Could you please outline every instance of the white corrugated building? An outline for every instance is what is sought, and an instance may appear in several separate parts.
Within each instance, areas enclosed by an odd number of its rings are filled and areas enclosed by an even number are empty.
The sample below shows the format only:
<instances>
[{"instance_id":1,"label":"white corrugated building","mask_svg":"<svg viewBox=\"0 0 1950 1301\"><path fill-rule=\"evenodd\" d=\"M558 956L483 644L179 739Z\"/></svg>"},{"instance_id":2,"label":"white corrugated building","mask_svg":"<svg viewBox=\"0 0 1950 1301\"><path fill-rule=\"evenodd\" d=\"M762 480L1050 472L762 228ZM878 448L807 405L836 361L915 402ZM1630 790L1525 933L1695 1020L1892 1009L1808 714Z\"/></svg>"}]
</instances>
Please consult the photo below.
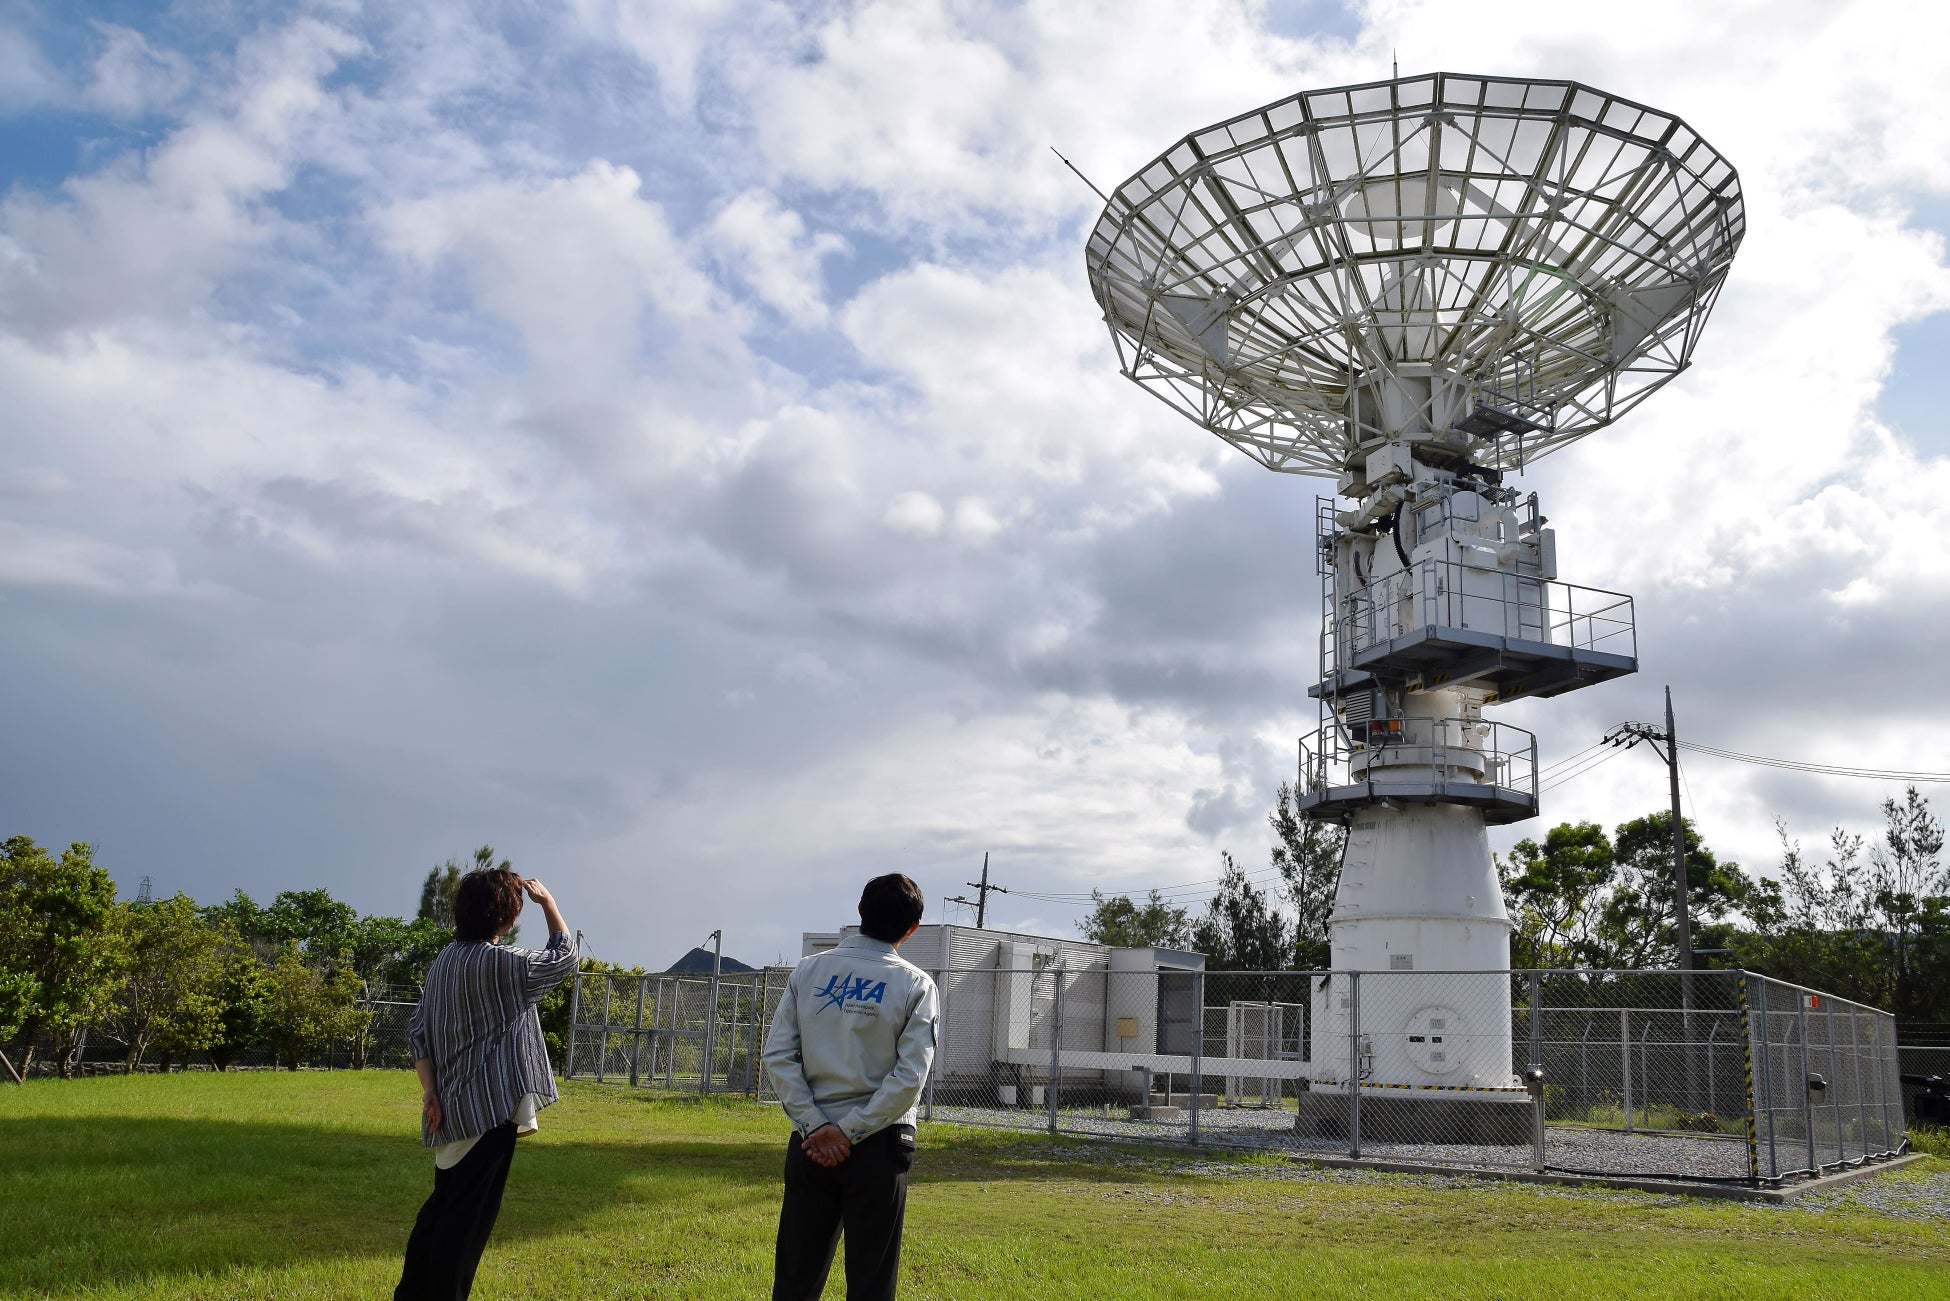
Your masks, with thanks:
<instances>
[{"instance_id":1,"label":"white corrugated building","mask_svg":"<svg viewBox=\"0 0 1950 1301\"><path fill-rule=\"evenodd\" d=\"M940 923L922 925L899 949L903 958L933 975L942 995L942 1026L933 1089L937 1101L995 1102L998 1088L1010 1102L1019 1086L1040 1092L1053 1046L1065 1053L1185 1054L1193 1051L1197 1007L1196 975L1205 968L1202 954L1159 948L1121 949L1088 941ZM856 924L837 932L805 932L802 937L802 957L829 949L860 930ZM1093 1071L1096 1081L1132 1091L1141 1086L1137 1071ZM1065 1069L1065 1094L1078 1073Z\"/></svg>"}]
</instances>

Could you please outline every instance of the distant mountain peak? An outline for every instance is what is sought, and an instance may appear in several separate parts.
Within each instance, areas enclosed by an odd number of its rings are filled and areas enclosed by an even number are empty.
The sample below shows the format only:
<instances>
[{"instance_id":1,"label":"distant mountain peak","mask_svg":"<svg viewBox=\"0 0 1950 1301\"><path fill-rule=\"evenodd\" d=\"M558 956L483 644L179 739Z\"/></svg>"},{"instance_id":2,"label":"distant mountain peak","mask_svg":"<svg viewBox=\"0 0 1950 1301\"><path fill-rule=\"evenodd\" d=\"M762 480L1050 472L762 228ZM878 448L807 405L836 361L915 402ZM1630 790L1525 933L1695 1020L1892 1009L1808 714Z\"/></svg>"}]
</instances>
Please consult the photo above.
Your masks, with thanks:
<instances>
[{"instance_id":1,"label":"distant mountain peak","mask_svg":"<svg viewBox=\"0 0 1950 1301\"><path fill-rule=\"evenodd\" d=\"M667 969L665 974L709 974L713 965L713 956L711 951L695 946ZM721 973L750 973L757 969L727 955L722 959Z\"/></svg>"}]
</instances>

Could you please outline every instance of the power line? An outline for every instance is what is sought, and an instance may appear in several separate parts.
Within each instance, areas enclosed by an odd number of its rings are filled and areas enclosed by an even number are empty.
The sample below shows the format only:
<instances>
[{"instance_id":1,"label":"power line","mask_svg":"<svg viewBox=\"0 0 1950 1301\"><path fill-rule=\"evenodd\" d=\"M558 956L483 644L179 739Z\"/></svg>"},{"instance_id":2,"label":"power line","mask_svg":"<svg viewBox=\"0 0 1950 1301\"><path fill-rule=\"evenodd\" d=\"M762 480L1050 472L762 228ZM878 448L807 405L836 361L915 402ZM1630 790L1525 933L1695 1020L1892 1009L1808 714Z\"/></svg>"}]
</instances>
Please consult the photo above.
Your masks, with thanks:
<instances>
[{"instance_id":1,"label":"power line","mask_svg":"<svg viewBox=\"0 0 1950 1301\"><path fill-rule=\"evenodd\" d=\"M1787 770L1823 775L1864 778L1878 780L1929 783L1950 782L1950 773L1892 770L1816 763L1745 754L1692 742L1680 742L1680 748L1724 759Z\"/></svg>"},{"instance_id":2,"label":"power line","mask_svg":"<svg viewBox=\"0 0 1950 1301\"><path fill-rule=\"evenodd\" d=\"M1607 742L1601 740L1566 758L1545 766L1539 770L1539 780L1546 780L1554 776L1560 771L1569 767L1585 757L1605 747Z\"/></svg>"},{"instance_id":3,"label":"power line","mask_svg":"<svg viewBox=\"0 0 1950 1301\"><path fill-rule=\"evenodd\" d=\"M1540 794L1562 786L1609 762L1623 752L1623 749L1605 746L1603 752L1591 758L1575 770L1564 771L1541 782L1539 788Z\"/></svg>"},{"instance_id":4,"label":"power line","mask_svg":"<svg viewBox=\"0 0 1950 1301\"><path fill-rule=\"evenodd\" d=\"M1909 771L1822 764L1746 754L1688 741L1680 741L1677 748L1724 759L1810 774L1922 783L1950 783L1950 773ZM1538 771L1539 794L1559 788L1587 774L1623 753L1632 727L1622 728L1580 751ZM1154 894L1163 902L1174 905L1193 905L1218 893L1225 880L1220 877L1156 887L1147 887L1103 893L1103 898L1148 898ZM1019 889L1008 891L1017 897L1060 905L1091 904L1099 892L1041 892ZM1265 886L1279 876L1279 869L1270 867L1243 874L1249 883ZM1685 788L1686 801L1697 817L1697 806L1682 766L1675 764ZM1642 730L1653 735L1637 738L1663 740L1662 730L1646 725ZM973 900L954 900L974 906ZM989 891L1002 890L991 885Z\"/></svg>"}]
</instances>

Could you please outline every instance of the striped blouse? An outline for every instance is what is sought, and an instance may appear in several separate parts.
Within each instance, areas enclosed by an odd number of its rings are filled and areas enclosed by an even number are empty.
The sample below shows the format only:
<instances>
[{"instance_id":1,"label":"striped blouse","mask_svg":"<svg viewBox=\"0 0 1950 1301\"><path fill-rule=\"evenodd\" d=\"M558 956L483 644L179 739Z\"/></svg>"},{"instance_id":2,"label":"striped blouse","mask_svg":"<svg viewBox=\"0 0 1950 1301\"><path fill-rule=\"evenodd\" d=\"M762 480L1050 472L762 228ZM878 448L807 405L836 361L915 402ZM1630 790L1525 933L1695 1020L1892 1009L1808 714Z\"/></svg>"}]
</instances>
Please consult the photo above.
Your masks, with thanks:
<instances>
[{"instance_id":1,"label":"striped blouse","mask_svg":"<svg viewBox=\"0 0 1950 1301\"><path fill-rule=\"evenodd\" d=\"M452 942L433 960L407 1033L415 1059L432 1058L443 1121L438 1131L423 1121L423 1144L434 1147L478 1136L508 1120L524 1094L533 1092L544 1107L558 1098L536 1008L540 999L570 976L578 964L574 940L565 932L556 932L541 952L486 942Z\"/></svg>"}]
</instances>

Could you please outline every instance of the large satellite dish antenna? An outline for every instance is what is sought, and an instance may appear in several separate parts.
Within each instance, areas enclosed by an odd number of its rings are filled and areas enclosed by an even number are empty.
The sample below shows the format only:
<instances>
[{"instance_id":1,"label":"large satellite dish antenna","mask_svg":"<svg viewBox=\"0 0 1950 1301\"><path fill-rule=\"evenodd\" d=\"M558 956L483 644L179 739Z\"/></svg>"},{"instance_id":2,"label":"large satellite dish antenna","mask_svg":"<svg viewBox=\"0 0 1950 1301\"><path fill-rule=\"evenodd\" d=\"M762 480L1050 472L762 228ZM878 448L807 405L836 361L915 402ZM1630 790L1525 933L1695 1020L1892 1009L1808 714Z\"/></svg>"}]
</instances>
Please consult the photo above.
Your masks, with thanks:
<instances>
[{"instance_id":1,"label":"large satellite dish antenna","mask_svg":"<svg viewBox=\"0 0 1950 1301\"><path fill-rule=\"evenodd\" d=\"M1087 269L1128 376L1273 470L1337 475L1364 448L1410 433L1436 434L1483 465L1510 469L1611 422L1684 368L1744 231L1744 210L1733 166L1677 118L1575 83L1435 75L1304 93L1188 136L1115 190L1088 241Z\"/></svg>"},{"instance_id":2,"label":"large satellite dish antenna","mask_svg":"<svg viewBox=\"0 0 1950 1301\"><path fill-rule=\"evenodd\" d=\"M1324 598L1319 729L1300 743L1301 812L1350 828L1329 936L1335 974L1314 991L1310 1091L1300 1096L1303 1127L1378 1126L1423 1141L1526 1141L1524 1091L1512 1067L1509 929L1484 829L1537 814L1535 737L1482 717L1486 705L1566 692L1637 669L1632 599L1557 581L1554 532L1504 475L1615 420L1685 368L1745 229L1735 169L1678 118L1573 82L1437 74L1303 93L1186 137L1116 189L1090 235L1086 266L1127 376L1270 469L1336 478L1317 511ZM1350 1004L1359 997L1360 1033L1350 1040Z\"/></svg>"}]
</instances>

